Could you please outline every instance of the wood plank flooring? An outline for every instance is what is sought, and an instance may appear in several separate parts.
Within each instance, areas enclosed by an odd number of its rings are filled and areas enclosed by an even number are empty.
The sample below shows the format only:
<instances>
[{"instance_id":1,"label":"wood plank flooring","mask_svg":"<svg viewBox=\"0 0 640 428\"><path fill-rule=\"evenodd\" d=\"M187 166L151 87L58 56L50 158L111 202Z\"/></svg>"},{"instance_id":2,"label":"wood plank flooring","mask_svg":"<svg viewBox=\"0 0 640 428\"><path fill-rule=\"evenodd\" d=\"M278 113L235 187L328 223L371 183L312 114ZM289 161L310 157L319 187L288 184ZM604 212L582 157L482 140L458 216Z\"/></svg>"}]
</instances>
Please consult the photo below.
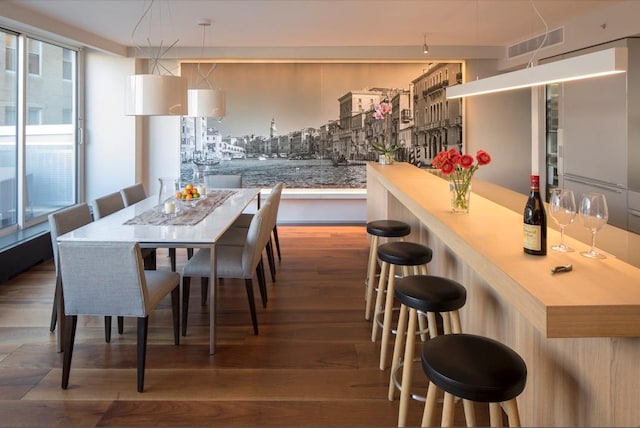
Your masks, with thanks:
<instances>
[{"instance_id":1,"label":"wood plank flooring","mask_svg":"<svg viewBox=\"0 0 640 428\"><path fill-rule=\"evenodd\" d=\"M253 335L244 285L241 281L225 280L219 285L218 346L215 356L208 355L208 307L200 305L199 281L192 282L187 336L182 338L180 346L173 346L168 298L150 318L145 393L136 393L135 357L135 320L126 319L124 335L117 335L115 324L111 344L105 344L102 318L80 317L68 391L60 388L62 355L55 352L55 335L48 330L54 283L53 262L43 263L0 286L0 427L210 426L397 426L398 401L387 401L388 370L378 370L379 344L370 342L371 324L364 320L364 282L368 253L366 230L361 226L280 226L279 231L282 253L274 284L267 273L269 297L268 308L262 309L255 286L260 334ZM412 400L410 406L409 425L419 425L423 404ZM169 263L166 250L158 250L159 269L168 269ZM421 369L416 365L419 388L425 388ZM179 270L187 254L178 251ZM460 410L455 422L465 424ZM478 417L481 423L484 417L479 408Z\"/></svg>"}]
</instances>

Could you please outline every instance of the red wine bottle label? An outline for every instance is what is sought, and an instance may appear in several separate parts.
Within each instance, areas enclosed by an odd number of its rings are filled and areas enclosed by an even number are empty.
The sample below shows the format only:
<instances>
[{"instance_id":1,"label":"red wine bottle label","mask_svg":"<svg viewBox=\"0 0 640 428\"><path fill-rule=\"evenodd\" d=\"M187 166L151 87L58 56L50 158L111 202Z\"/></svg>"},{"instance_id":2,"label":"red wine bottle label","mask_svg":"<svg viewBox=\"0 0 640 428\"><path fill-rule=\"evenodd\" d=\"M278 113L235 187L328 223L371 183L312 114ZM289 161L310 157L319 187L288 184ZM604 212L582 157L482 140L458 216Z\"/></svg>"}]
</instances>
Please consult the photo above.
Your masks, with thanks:
<instances>
[{"instance_id":1,"label":"red wine bottle label","mask_svg":"<svg viewBox=\"0 0 640 428\"><path fill-rule=\"evenodd\" d=\"M523 244L524 248L534 251L542 251L541 226L537 225L524 224L524 229L523 238L524 236Z\"/></svg>"}]
</instances>

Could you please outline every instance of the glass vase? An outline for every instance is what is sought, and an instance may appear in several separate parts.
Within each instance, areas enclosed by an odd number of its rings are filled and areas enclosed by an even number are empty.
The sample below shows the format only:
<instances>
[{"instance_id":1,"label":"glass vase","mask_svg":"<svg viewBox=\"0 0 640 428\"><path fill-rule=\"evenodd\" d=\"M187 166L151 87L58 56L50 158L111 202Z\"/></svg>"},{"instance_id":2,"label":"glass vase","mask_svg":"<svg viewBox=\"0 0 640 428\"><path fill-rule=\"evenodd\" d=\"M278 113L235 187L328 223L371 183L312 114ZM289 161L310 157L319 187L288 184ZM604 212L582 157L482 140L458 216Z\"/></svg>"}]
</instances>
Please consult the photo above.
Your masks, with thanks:
<instances>
[{"instance_id":1,"label":"glass vase","mask_svg":"<svg viewBox=\"0 0 640 428\"><path fill-rule=\"evenodd\" d=\"M449 183L451 207L452 212L457 213L468 213L470 205L471 185L470 181L455 179L450 179Z\"/></svg>"},{"instance_id":2,"label":"glass vase","mask_svg":"<svg viewBox=\"0 0 640 428\"><path fill-rule=\"evenodd\" d=\"M379 156L378 163L382 165L389 165L393 164L394 160L394 156L390 153L385 153L387 154L380 154Z\"/></svg>"},{"instance_id":3,"label":"glass vase","mask_svg":"<svg viewBox=\"0 0 640 428\"><path fill-rule=\"evenodd\" d=\"M179 202L176 198L176 194L179 190L179 183L178 179L172 178L159 178L160 186L160 190L158 198L158 209L161 214L168 216L175 216L179 210L180 206Z\"/></svg>"}]
</instances>

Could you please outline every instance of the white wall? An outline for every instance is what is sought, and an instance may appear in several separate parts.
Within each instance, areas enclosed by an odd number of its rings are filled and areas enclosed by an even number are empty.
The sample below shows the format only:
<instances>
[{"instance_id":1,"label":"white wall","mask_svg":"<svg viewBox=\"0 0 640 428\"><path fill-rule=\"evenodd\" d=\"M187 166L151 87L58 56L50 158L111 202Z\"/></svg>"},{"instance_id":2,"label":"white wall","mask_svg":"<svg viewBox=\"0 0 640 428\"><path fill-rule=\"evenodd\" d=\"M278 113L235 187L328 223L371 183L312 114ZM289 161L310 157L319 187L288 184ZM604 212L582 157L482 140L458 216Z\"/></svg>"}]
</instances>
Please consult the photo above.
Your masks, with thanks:
<instances>
[{"instance_id":1,"label":"white wall","mask_svg":"<svg viewBox=\"0 0 640 428\"><path fill-rule=\"evenodd\" d=\"M86 188L85 200L89 202L98 197L110 193L133 183L135 179L136 152L135 147L135 117L124 116L124 89L126 76L133 73L134 60L100 53L95 51L86 50L86 74L91 77L86 79L86 120L85 124Z\"/></svg>"},{"instance_id":2,"label":"white wall","mask_svg":"<svg viewBox=\"0 0 640 428\"><path fill-rule=\"evenodd\" d=\"M489 152L492 157L492 163L479 169L476 173L477 177L492 182L521 193L528 193L532 159L531 152L532 133L531 128L531 89L523 89L514 91L469 97L464 100L464 128L467 153L475 154L480 149ZM474 80L476 76L484 77L496 74L496 61L481 60L467 62L466 66L467 80Z\"/></svg>"}]
</instances>

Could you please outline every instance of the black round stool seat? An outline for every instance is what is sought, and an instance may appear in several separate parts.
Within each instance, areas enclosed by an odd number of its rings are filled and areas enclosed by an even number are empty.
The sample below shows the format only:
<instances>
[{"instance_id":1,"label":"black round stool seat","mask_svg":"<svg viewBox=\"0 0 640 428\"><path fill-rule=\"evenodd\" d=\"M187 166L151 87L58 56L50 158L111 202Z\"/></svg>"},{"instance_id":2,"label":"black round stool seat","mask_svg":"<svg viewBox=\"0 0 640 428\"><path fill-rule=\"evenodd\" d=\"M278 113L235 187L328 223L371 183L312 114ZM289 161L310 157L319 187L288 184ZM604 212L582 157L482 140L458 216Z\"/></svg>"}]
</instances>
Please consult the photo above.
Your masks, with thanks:
<instances>
[{"instance_id":1,"label":"black round stool seat","mask_svg":"<svg viewBox=\"0 0 640 428\"><path fill-rule=\"evenodd\" d=\"M450 334L433 338L424 343L421 355L423 369L430 381L443 390L463 399L479 402L497 403L507 401L517 397L523 390L526 384L527 372L526 364L517 353L505 345L495 340L480 336L468 334Z\"/></svg>"},{"instance_id":2,"label":"black round stool seat","mask_svg":"<svg viewBox=\"0 0 640 428\"><path fill-rule=\"evenodd\" d=\"M466 290L462 285L455 281L447 278L431 275L412 275L397 280L395 284L394 294L400 303L423 312L448 312L462 308L466 301Z\"/></svg>"},{"instance_id":3,"label":"black round stool seat","mask_svg":"<svg viewBox=\"0 0 640 428\"><path fill-rule=\"evenodd\" d=\"M383 244L378 247L378 257L383 261L394 265L411 266L415 266L425 264L430 262L432 258L432 250L428 247L424 245L411 242L400 241L396 242L391 242Z\"/></svg>"},{"instance_id":4,"label":"black round stool seat","mask_svg":"<svg viewBox=\"0 0 640 428\"><path fill-rule=\"evenodd\" d=\"M403 237L408 235L411 233L411 229L410 225L404 222L395 220L378 220L374 221L367 222L367 233L381 237Z\"/></svg>"}]
</instances>

